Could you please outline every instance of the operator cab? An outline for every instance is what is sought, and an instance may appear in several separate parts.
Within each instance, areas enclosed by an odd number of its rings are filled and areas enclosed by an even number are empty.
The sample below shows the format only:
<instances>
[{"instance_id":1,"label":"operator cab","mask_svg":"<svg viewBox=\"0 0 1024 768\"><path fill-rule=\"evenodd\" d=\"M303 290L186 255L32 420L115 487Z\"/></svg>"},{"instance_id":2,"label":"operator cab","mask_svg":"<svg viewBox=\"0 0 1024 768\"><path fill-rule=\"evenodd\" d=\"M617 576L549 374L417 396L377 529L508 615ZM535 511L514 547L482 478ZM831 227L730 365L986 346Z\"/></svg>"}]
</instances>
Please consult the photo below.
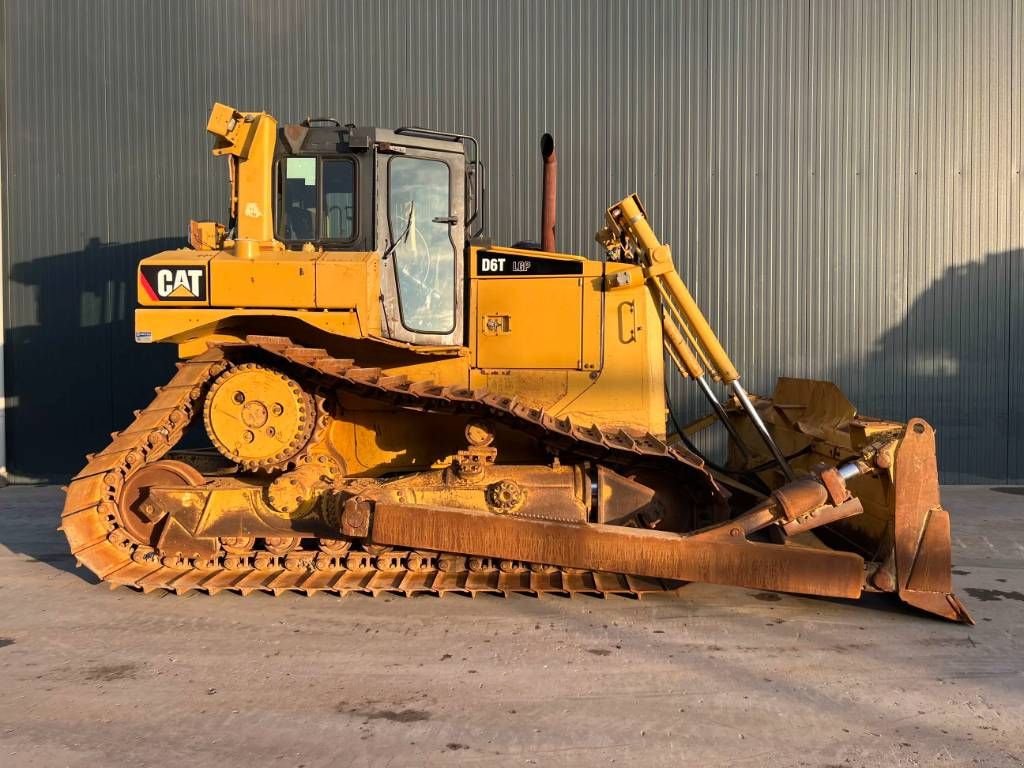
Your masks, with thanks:
<instances>
[{"instance_id":1,"label":"operator cab","mask_svg":"<svg viewBox=\"0 0 1024 768\"><path fill-rule=\"evenodd\" d=\"M275 205L275 237L292 250L301 250L308 245L326 252L379 253L382 333L390 339L419 345L456 346L464 344L465 241L482 233L482 167L477 155L477 142L471 137L414 128L391 130L343 125L334 120L314 119L280 126L274 163Z\"/></svg>"}]
</instances>

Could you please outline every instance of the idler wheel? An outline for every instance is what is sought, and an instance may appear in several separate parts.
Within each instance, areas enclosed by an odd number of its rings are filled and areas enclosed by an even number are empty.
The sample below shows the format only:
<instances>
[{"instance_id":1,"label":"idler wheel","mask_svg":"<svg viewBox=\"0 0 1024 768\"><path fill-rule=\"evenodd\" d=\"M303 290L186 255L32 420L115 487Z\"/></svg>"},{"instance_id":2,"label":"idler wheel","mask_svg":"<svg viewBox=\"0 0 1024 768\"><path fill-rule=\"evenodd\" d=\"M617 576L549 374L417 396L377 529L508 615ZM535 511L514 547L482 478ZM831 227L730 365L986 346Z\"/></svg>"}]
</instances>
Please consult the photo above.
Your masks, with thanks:
<instances>
[{"instance_id":1,"label":"idler wheel","mask_svg":"<svg viewBox=\"0 0 1024 768\"><path fill-rule=\"evenodd\" d=\"M313 398L293 379L273 369L255 364L243 364L228 370L214 381L206 398L204 408L204 424L211 442L227 458L248 470L267 470L280 466L296 456L309 442L315 426L316 410Z\"/></svg>"},{"instance_id":2,"label":"idler wheel","mask_svg":"<svg viewBox=\"0 0 1024 768\"><path fill-rule=\"evenodd\" d=\"M193 487L205 483L205 477L192 466L176 460L161 460L144 466L132 474L125 481L118 496L117 513L118 522L136 543L156 548L166 513L155 509L148 502L150 488Z\"/></svg>"}]
</instances>

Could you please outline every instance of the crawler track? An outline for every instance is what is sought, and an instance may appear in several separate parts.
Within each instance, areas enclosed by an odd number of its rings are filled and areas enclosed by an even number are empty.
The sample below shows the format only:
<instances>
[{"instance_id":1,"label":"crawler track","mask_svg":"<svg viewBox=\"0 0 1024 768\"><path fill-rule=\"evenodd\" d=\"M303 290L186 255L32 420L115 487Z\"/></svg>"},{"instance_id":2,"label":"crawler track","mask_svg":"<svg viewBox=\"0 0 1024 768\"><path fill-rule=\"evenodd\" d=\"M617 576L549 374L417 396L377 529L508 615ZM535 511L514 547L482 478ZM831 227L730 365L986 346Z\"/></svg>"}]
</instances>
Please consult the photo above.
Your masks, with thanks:
<instances>
[{"instance_id":1,"label":"crawler track","mask_svg":"<svg viewBox=\"0 0 1024 768\"><path fill-rule=\"evenodd\" d=\"M315 539L303 539L303 545L279 556L256 547L250 552L221 552L202 563L176 554L160 553L136 539L118 522L117 507L121 487L132 474L167 455L195 418L211 381L234 361L261 357L303 369L341 390L390 403L393 407L423 411L477 415L497 420L535 436L552 452L623 467L645 466L675 473L704 491L710 501L721 500L721 493L698 459L650 435L636 436L619 429L583 427L522 403L512 397L383 374L380 369L359 367L351 360L333 358L323 350L298 346L281 337L249 336L244 344L220 346L178 365L177 373L125 430L112 435L112 442L102 451L89 457L86 467L69 483L61 524L76 560L112 586L127 586L145 591L268 592L396 594L575 594L639 596L678 588L682 584L619 574L571 570L537 564L500 562L454 554L364 550L357 544L343 553Z\"/></svg>"}]
</instances>

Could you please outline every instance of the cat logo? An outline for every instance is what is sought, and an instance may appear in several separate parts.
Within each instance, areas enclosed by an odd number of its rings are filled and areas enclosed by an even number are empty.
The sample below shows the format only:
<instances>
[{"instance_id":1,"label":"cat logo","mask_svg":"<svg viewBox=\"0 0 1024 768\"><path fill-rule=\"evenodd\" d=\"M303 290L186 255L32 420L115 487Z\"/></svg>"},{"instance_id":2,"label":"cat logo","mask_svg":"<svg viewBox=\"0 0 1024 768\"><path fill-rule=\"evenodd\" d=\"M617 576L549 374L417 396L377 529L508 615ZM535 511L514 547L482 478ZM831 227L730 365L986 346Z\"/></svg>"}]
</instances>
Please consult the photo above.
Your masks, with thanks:
<instances>
[{"instance_id":1,"label":"cat logo","mask_svg":"<svg viewBox=\"0 0 1024 768\"><path fill-rule=\"evenodd\" d=\"M143 265L139 271L140 289L150 301L176 301L201 302L206 300L206 273L205 266Z\"/></svg>"}]
</instances>

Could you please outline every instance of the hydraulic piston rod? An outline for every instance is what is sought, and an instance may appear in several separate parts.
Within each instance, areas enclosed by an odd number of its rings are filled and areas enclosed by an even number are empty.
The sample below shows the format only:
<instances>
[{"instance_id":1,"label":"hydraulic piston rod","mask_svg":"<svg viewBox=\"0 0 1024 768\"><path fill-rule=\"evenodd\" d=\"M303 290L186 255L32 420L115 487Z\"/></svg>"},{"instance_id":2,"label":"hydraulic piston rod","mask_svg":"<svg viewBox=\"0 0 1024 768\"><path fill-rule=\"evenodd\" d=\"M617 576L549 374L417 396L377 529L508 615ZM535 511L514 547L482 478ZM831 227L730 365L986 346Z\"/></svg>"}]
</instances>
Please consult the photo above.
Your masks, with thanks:
<instances>
[{"instance_id":1,"label":"hydraulic piston rod","mask_svg":"<svg viewBox=\"0 0 1024 768\"><path fill-rule=\"evenodd\" d=\"M738 379L731 382L730 386L744 410L783 471L789 480L793 480L795 475L786 458L770 435L766 426L745 391Z\"/></svg>"},{"instance_id":2,"label":"hydraulic piston rod","mask_svg":"<svg viewBox=\"0 0 1024 768\"><path fill-rule=\"evenodd\" d=\"M681 333L673 320L667 316L663 320L663 332L670 356L680 374L695 381L721 422L735 442L738 448L746 458L750 458L750 453L738 432L705 377L705 370L687 345Z\"/></svg>"},{"instance_id":3,"label":"hydraulic piston rod","mask_svg":"<svg viewBox=\"0 0 1024 768\"><path fill-rule=\"evenodd\" d=\"M646 275L655 285L672 316L678 319L697 354L707 362L715 378L731 388L742 408L787 478L792 480L795 476L786 458L775 442L743 387L739 383L739 373L676 269L668 245L661 243L651 227L644 210L636 195L630 195L608 210L605 228L598 233L597 240L611 250L619 250L630 247L627 241L632 241L643 256ZM675 333L667 332L669 345L685 368L689 369L697 358L689 352L681 333L676 329ZM718 402L711 393L712 408ZM674 325L670 319L666 326L666 331ZM704 382L706 395L711 388ZM691 375L693 379L701 381L701 377Z\"/></svg>"}]
</instances>

